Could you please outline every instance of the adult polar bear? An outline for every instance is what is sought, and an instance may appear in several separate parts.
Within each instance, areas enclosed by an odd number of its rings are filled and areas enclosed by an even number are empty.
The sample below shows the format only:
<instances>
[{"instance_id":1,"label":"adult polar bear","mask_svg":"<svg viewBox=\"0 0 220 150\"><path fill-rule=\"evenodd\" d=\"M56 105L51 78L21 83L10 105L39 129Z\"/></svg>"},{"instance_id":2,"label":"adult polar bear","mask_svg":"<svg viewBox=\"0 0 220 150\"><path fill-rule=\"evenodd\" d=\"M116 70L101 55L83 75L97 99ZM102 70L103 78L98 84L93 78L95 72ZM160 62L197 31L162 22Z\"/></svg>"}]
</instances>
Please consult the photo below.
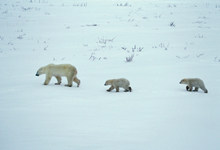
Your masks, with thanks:
<instances>
[{"instance_id":1,"label":"adult polar bear","mask_svg":"<svg viewBox=\"0 0 220 150\"><path fill-rule=\"evenodd\" d=\"M78 88L80 84L80 80L76 77L77 73L77 69L73 66L70 64L59 64L57 65L53 64L49 64L47 65L42 67L37 70L36 76L40 76L42 74L46 74L46 78L44 84L44 85L48 85L52 77L52 76L56 77L57 81L56 85L60 85L61 83L61 78L62 76L66 76L68 82L69 83L64 86L70 86L71 88L73 80L76 84L77 82L77 86Z\"/></svg>"}]
</instances>

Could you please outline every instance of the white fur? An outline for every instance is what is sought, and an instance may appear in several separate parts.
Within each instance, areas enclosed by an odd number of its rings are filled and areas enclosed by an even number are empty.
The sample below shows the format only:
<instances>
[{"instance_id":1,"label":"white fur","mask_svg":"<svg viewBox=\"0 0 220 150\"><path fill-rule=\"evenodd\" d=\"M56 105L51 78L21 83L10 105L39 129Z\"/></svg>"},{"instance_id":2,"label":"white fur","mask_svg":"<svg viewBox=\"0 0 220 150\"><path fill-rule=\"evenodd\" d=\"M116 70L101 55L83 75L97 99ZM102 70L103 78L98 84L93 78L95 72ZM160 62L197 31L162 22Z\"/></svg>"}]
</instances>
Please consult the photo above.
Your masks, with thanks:
<instances>
[{"instance_id":1,"label":"white fur","mask_svg":"<svg viewBox=\"0 0 220 150\"><path fill-rule=\"evenodd\" d=\"M61 64L57 65L53 64L49 64L47 65L43 67L42 67L37 71L36 76L38 76L42 74L46 74L46 78L44 84L45 85L49 84L50 81L52 76L56 77L58 82L58 83L55 84L60 84L61 82L61 77L64 76L67 78L68 84L65 86L72 86L72 81L76 82L78 87L80 83L80 80L76 77L77 73L77 69L73 66L70 64Z\"/></svg>"},{"instance_id":2,"label":"white fur","mask_svg":"<svg viewBox=\"0 0 220 150\"><path fill-rule=\"evenodd\" d=\"M192 88L195 87L195 90L193 91L198 91L199 87L201 89L206 93L208 93L208 91L205 86L203 81L201 79L197 78L184 78L186 79L182 79L180 82L180 84L187 84L187 85L189 89L189 91L192 91Z\"/></svg>"},{"instance_id":3,"label":"white fur","mask_svg":"<svg viewBox=\"0 0 220 150\"><path fill-rule=\"evenodd\" d=\"M131 91L131 87L128 86L130 86L130 82L126 79L124 78L120 78L118 79L111 79L106 81L105 84L106 85L111 85L111 87L106 91L110 91L114 89L115 88L116 88L116 92L119 92L119 88L121 87L125 89L125 91Z\"/></svg>"}]
</instances>

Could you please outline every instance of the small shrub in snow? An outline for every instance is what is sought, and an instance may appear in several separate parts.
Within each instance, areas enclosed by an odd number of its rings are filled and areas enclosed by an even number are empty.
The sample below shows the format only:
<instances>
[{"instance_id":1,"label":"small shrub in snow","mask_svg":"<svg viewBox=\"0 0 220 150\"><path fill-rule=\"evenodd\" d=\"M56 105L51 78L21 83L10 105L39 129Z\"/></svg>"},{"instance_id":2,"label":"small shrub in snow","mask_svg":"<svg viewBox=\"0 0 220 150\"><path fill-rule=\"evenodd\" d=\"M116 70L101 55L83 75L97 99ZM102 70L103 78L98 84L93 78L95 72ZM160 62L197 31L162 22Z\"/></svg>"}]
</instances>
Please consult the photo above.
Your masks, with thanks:
<instances>
[{"instance_id":1,"label":"small shrub in snow","mask_svg":"<svg viewBox=\"0 0 220 150\"><path fill-rule=\"evenodd\" d=\"M90 27L99 26L97 24L87 24L86 26Z\"/></svg>"},{"instance_id":2,"label":"small shrub in snow","mask_svg":"<svg viewBox=\"0 0 220 150\"><path fill-rule=\"evenodd\" d=\"M141 52L142 51L144 47L137 47L135 44L133 48L132 46L132 52L136 52L134 51Z\"/></svg>"},{"instance_id":3,"label":"small shrub in snow","mask_svg":"<svg viewBox=\"0 0 220 150\"><path fill-rule=\"evenodd\" d=\"M95 61L96 60L100 60L98 61L102 60L106 60L108 58L106 57L99 57L95 56L95 53L91 53L91 57L90 55L89 60Z\"/></svg>"},{"instance_id":4,"label":"small shrub in snow","mask_svg":"<svg viewBox=\"0 0 220 150\"><path fill-rule=\"evenodd\" d=\"M194 37L196 38L200 38L198 39L204 38L204 35L202 34L198 34Z\"/></svg>"},{"instance_id":5,"label":"small shrub in snow","mask_svg":"<svg viewBox=\"0 0 220 150\"><path fill-rule=\"evenodd\" d=\"M28 2L33 3L48 3L48 1L46 0L31 0Z\"/></svg>"},{"instance_id":6,"label":"small shrub in snow","mask_svg":"<svg viewBox=\"0 0 220 150\"><path fill-rule=\"evenodd\" d=\"M20 35L16 38L19 39L21 39L19 40L23 39L23 35Z\"/></svg>"},{"instance_id":7,"label":"small shrub in snow","mask_svg":"<svg viewBox=\"0 0 220 150\"><path fill-rule=\"evenodd\" d=\"M177 58L182 59L186 59L190 57L190 55L185 55L187 56L176 56Z\"/></svg>"},{"instance_id":8,"label":"small shrub in snow","mask_svg":"<svg viewBox=\"0 0 220 150\"><path fill-rule=\"evenodd\" d=\"M8 42L8 45L15 45L11 42Z\"/></svg>"},{"instance_id":9,"label":"small shrub in snow","mask_svg":"<svg viewBox=\"0 0 220 150\"><path fill-rule=\"evenodd\" d=\"M144 47L140 47L136 45L134 45L129 51L129 49L125 47L122 47L120 48L128 53L132 52L132 54L130 56L126 57L126 62L132 62L134 57L136 53L138 53L143 52L141 51L145 48Z\"/></svg>"},{"instance_id":10,"label":"small shrub in snow","mask_svg":"<svg viewBox=\"0 0 220 150\"><path fill-rule=\"evenodd\" d=\"M111 49L115 46L113 46L113 42L116 37L112 38L99 38L97 42L96 42L98 46L97 50L98 49L102 48L101 49L101 50L104 49L109 48L107 49Z\"/></svg>"},{"instance_id":11,"label":"small shrub in snow","mask_svg":"<svg viewBox=\"0 0 220 150\"><path fill-rule=\"evenodd\" d=\"M126 50L128 48L124 47L120 47L124 50Z\"/></svg>"},{"instance_id":12,"label":"small shrub in snow","mask_svg":"<svg viewBox=\"0 0 220 150\"><path fill-rule=\"evenodd\" d=\"M169 4L168 7L171 8L176 7L176 5L174 4Z\"/></svg>"},{"instance_id":13,"label":"small shrub in snow","mask_svg":"<svg viewBox=\"0 0 220 150\"><path fill-rule=\"evenodd\" d=\"M96 53L91 53L91 55L89 59L90 60L94 61L96 58L94 55Z\"/></svg>"},{"instance_id":14,"label":"small shrub in snow","mask_svg":"<svg viewBox=\"0 0 220 150\"><path fill-rule=\"evenodd\" d=\"M48 12L43 13L46 15L50 15L50 13Z\"/></svg>"},{"instance_id":15,"label":"small shrub in snow","mask_svg":"<svg viewBox=\"0 0 220 150\"><path fill-rule=\"evenodd\" d=\"M4 11L3 10L2 14L7 14L8 12L8 10Z\"/></svg>"},{"instance_id":16,"label":"small shrub in snow","mask_svg":"<svg viewBox=\"0 0 220 150\"><path fill-rule=\"evenodd\" d=\"M159 46L160 48L164 48L164 50L168 50L169 44L160 43Z\"/></svg>"},{"instance_id":17,"label":"small shrub in snow","mask_svg":"<svg viewBox=\"0 0 220 150\"><path fill-rule=\"evenodd\" d=\"M113 42L116 37L110 39L104 38L99 38L97 43L102 44L107 44L109 42Z\"/></svg>"},{"instance_id":18,"label":"small shrub in snow","mask_svg":"<svg viewBox=\"0 0 220 150\"><path fill-rule=\"evenodd\" d=\"M72 7L87 7L87 3L76 3L72 5L74 6Z\"/></svg>"},{"instance_id":19,"label":"small shrub in snow","mask_svg":"<svg viewBox=\"0 0 220 150\"><path fill-rule=\"evenodd\" d=\"M168 50L169 46L169 42L168 44L162 43L161 42L158 46L156 45L151 48L160 48L166 50Z\"/></svg>"},{"instance_id":20,"label":"small shrub in snow","mask_svg":"<svg viewBox=\"0 0 220 150\"><path fill-rule=\"evenodd\" d=\"M28 11L32 9L34 9L30 7L24 8L26 7L21 7L23 11Z\"/></svg>"},{"instance_id":21,"label":"small shrub in snow","mask_svg":"<svg viewBox=\"0 0 220 150\"><path fill-rule=\"evenodd\" d=\"M132 62L134 57L134 54L131 55L127 57L126 58L126 62Z\"/></svg>"},{"instance_id":22,"label":"small shrub in snow","mask_svg":"<svg viewBox=\"0 0 220 150\"><path fill-rule=\"evenodd\" d=\"M131 48L131 50L133 53L138 52L143 52L141 51L145 48L143 47L139 47L135 45ZM127 51L129 54L130 50L125 47L121 47L121 49Z\"/></svg>"},{"instance_id":23,"label":"small shrub in snow","mask_svg":"<svg viewBox=\"0 0 220 150\"><path fill-rule=\"evenodd\" d=\"M48 47L48 44L45 48L44 46L44 51L46 51Z\"/></svg>"},{"instance_id":24,"label":"small shrub in snow","mask_svg":"<svg viewBox=\"0 0 220 150\"><path fill-rule=\"evenodd\" d=\"M170 27L175 27L175 23L173 22L171 22L170 25Z\"/></svg>"},{"instance_id":25,"label":"small shrub in snow","mask_svg":"<svg viewBox=\"0 0 220 150\"><path fill-rule=\"evenodd\" d=\"M196 55L197 59L198 58L204 55L203 53Z\"/></svg>"},{"instance_id":26,"label":"small shrub in snow","mask_svg":"<svg viewBox=\"0 0 220 150\"><path fill-rule=\"evenodd\" d=\"M131 3L130 5L127 1L126 3L120 3L116 4L116 6L123 7L131 7Z\"/></svg>"}]
</instances>

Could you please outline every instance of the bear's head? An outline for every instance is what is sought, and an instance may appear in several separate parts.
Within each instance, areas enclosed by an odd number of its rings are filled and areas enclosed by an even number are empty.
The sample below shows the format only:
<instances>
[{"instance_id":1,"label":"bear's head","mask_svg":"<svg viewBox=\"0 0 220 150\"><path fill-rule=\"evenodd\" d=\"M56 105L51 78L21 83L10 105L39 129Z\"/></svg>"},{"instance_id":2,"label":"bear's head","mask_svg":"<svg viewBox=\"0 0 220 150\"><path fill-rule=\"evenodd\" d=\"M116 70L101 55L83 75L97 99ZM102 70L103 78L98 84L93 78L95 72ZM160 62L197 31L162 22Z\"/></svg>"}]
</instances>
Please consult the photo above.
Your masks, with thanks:
<instances>
[{"instance_id":1,"label":"bear's head","mask_svg":"<svg viewBox=\"0 0 220 150\"><path fill-rule=\"evenodd\" d=\"M187 84L187 80L186 79L182 79L179 83L182 84Z\"/></svg>"},{"instance_id":2,"label":"bear's head","mask_svg":"<svg viewBox=\"0 0 220 150\"><path fill-rule=\"evenodd\" d=\"M104 85L107 86L107 85L111 85L111 80L107 80Z\"/></svg>"},{"instance_id":3,"label":"bear's head","mask_svg":"<svg viewBox=\"0 0 220 150\"><path fill-rule=\"evenodd\" d=\"M45 73L44 69L45 71L44 67L40 67L42 68L38 69L38 72L37 70L36 76L40 76L40 75Z\"/></svg>"}]
</instances>

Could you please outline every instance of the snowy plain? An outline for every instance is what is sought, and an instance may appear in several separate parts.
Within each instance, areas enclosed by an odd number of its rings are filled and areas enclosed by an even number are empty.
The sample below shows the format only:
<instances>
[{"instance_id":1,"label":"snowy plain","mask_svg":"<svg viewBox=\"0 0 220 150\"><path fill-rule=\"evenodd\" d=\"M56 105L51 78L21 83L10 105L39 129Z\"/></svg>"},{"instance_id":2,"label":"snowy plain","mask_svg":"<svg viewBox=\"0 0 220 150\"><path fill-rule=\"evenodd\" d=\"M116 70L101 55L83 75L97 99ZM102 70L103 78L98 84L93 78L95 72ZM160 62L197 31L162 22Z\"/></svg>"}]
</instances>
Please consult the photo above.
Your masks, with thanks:
<instances>
[{"instance_id":1,"label":"snowy plain","mask_svg":"<svg viewBox=\"0 0 220 150\"><path fill-rule=\"evenodd\" d=\"M1 70L0 77L1 81L0 92L0 150L220 150L220 144L220 58L220 2L216 0L133 0L61 0L10 0L0 2L0 66ZM50 63L58 64L65 63L70 63L78 68L78 77L81 81L80 87L64 87L67 81L64 77L60 86L53 84L57 81L53 78L48 86L43 85L45 76L36 77L35 72L41 67ZM109 87L104 86L105 80L120 77L128 78L134 91L125 93L122 89L118 92L105 92ZM198 77L204 80L209 93L197 92L187 92L184 85L180 85L179 80L188 77ZM126 57L134 56L131 62L127 62Z\"/></svg>"}]
</instances>

